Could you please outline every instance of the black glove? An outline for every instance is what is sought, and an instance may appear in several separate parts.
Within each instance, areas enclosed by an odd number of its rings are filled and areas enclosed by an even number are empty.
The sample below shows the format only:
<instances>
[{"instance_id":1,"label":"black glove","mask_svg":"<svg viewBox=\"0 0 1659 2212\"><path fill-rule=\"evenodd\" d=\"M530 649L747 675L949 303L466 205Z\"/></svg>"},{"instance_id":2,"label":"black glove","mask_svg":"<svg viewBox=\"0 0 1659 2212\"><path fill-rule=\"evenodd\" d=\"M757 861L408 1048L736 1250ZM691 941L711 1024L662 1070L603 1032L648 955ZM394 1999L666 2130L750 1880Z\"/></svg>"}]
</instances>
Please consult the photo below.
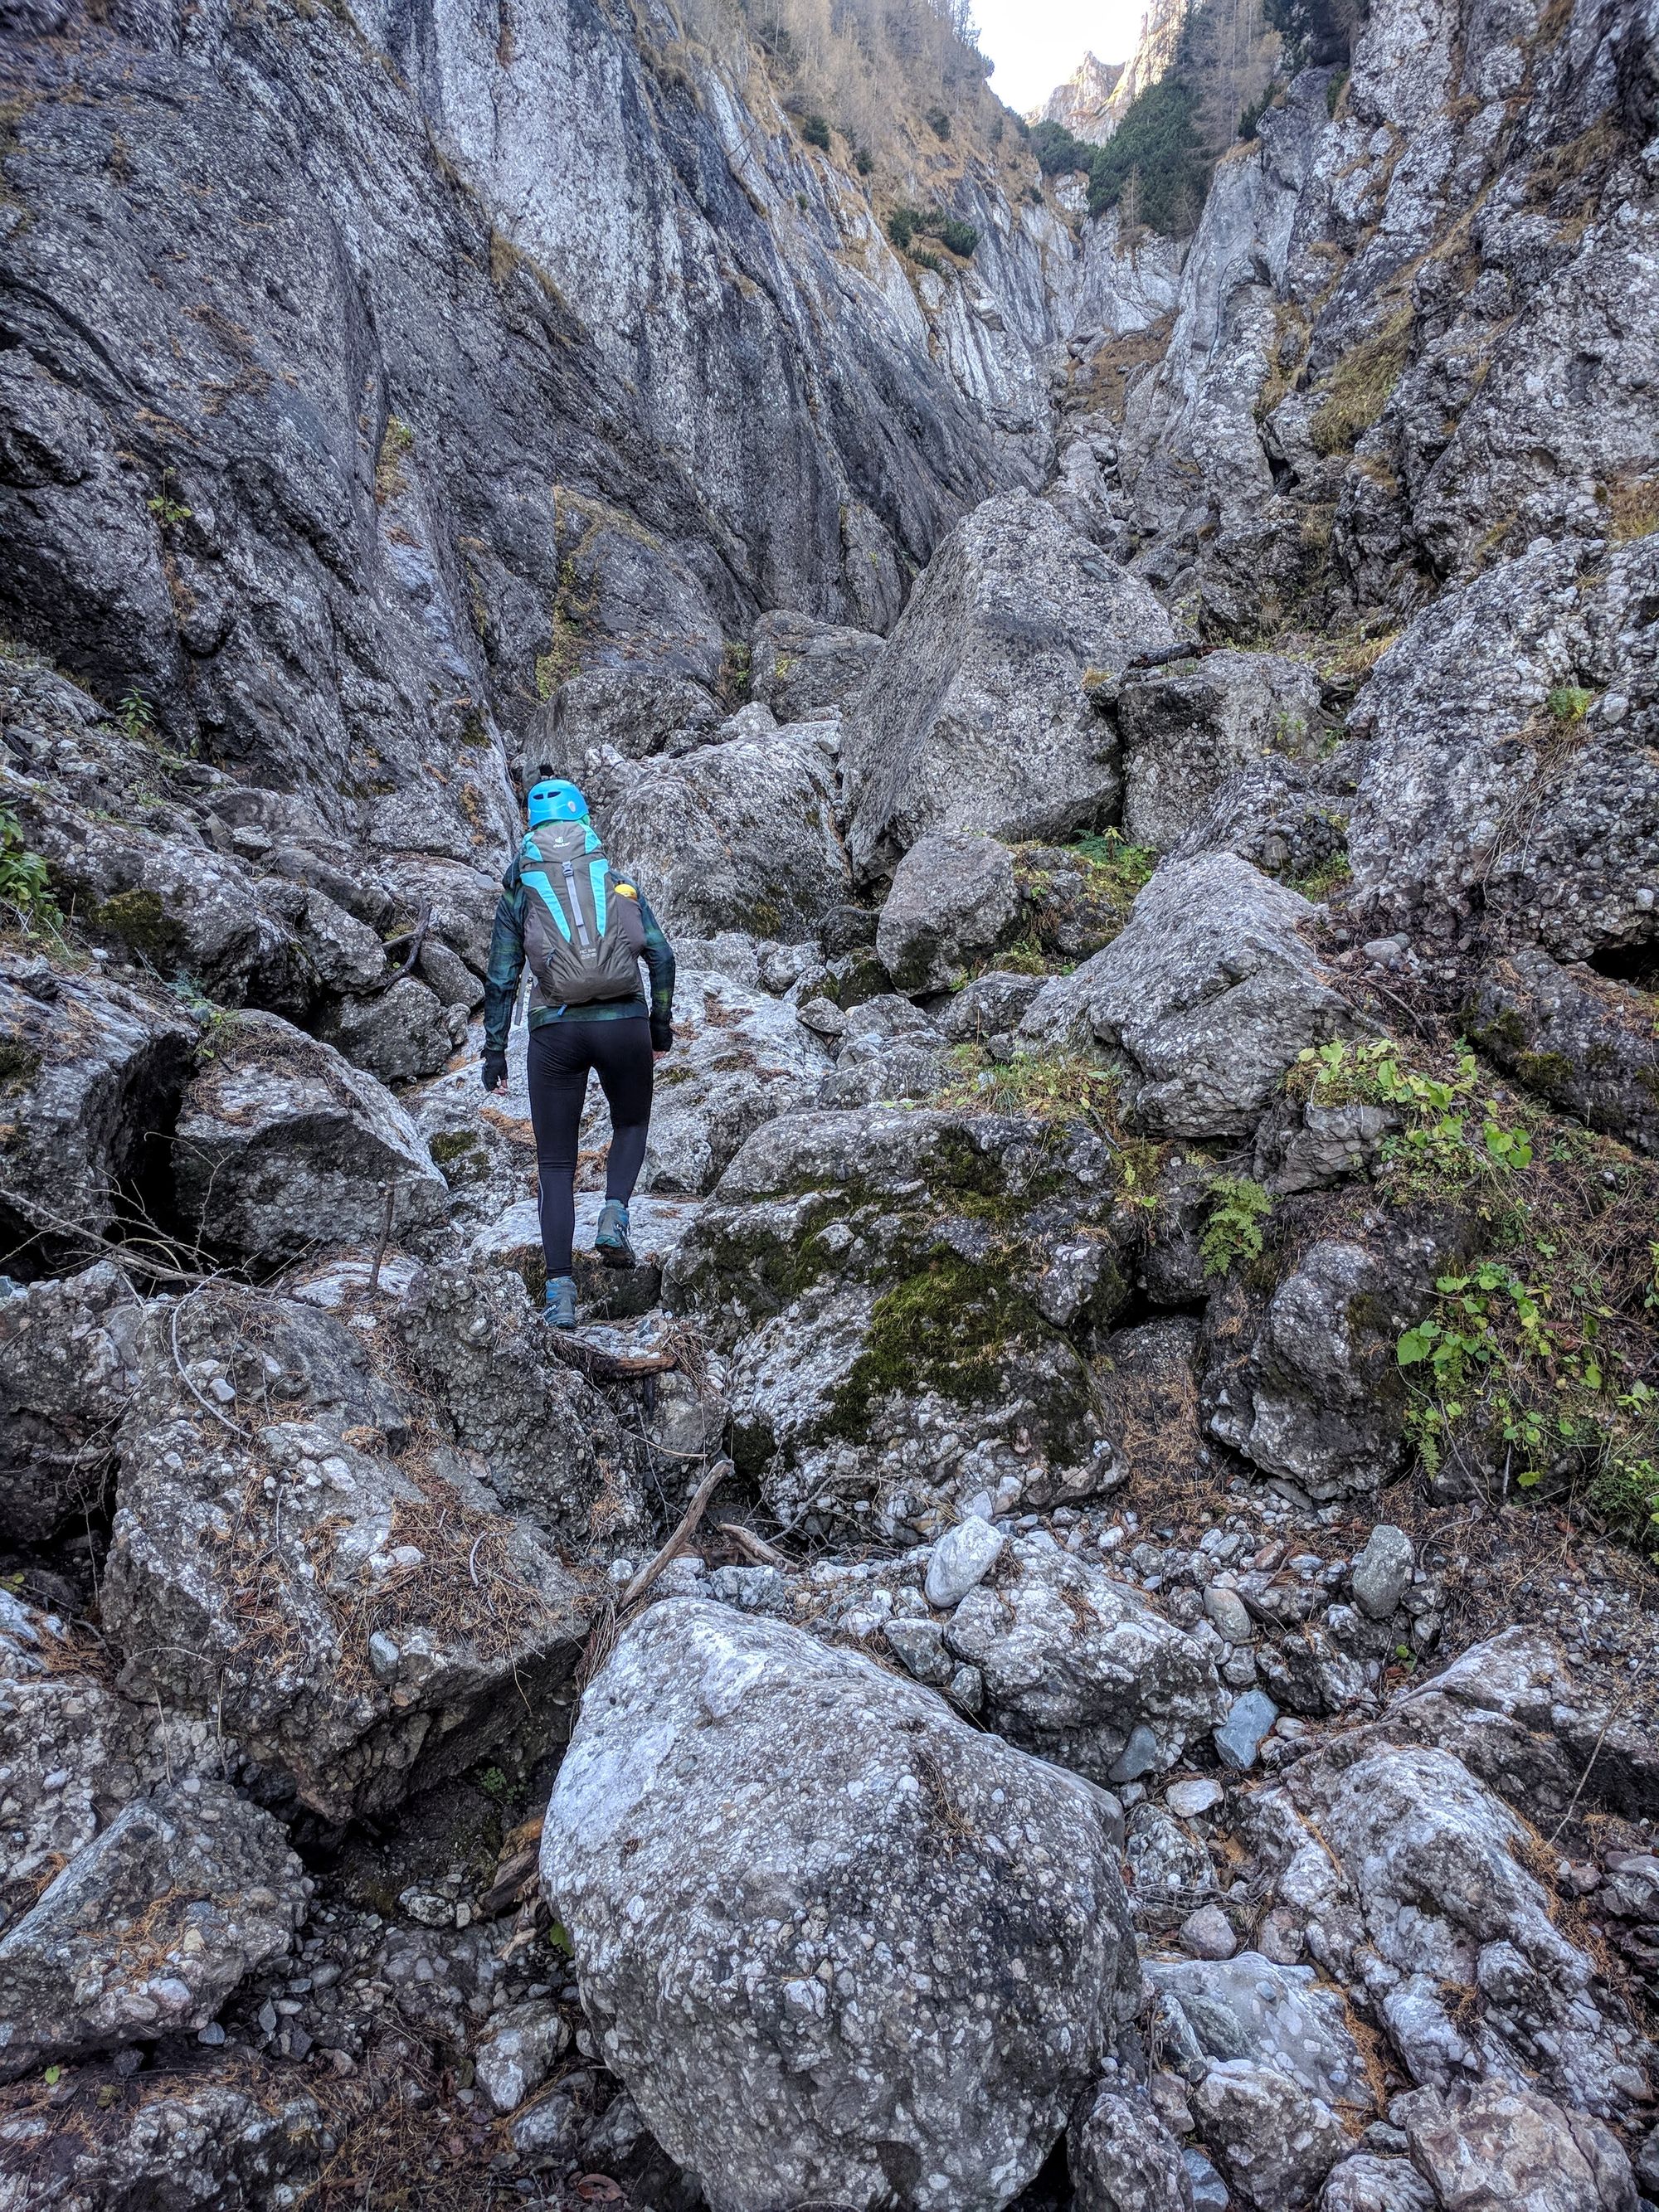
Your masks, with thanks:
<instances>
[{"instance_id":1,"label":"black glove","mask_svg":"<svg viewBox=\"0 0 1659 2212\"><path fill-rule=\"evenodd\" d=\"M487 1048L483 1057L481 1076L482 1086L487 1093L505 1085L507 1079L507 1056L504 1050Z\"/></svg>"},{"instance_id":2,"label":"black glove","mask_svg":"<svg viewBox=\"0 0 1659 2212\"><path fill-rule=\"evenodd\" d=\"M650 1030L651 1043L653 1052L666 1053L672 1049L673 1040L672 1028L669 1024L653 1021Z\"/></svg>"}]
</instances>

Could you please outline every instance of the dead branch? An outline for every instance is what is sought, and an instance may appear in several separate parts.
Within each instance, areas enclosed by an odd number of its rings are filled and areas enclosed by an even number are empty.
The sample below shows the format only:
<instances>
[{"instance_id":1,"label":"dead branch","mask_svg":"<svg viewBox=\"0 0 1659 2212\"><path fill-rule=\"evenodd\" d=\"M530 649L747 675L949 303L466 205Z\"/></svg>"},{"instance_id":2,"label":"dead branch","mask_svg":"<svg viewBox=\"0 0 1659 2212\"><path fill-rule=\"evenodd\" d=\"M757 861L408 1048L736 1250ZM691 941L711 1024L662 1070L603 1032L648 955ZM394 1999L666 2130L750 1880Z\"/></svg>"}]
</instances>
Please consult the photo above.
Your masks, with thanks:
<instances>
[{"instance_id":1,"label":"dead branch","mask_svg":"<svg viewBox=\"0 0 1659 2212\"><path fill-rule=\"evenodd\" d=\"M702 1480L676 1529L652 1560L635 1576L623 1592L618 1609L624 1613L640 1600L659 1573L685 1549L717 1486L734 1472L731 1460L723 1458L716 1462Z\"/></svg>"},{"instance_id":2,"label":"dead branch","mask_svg":"<svg viewBox=\"0 0 1659 2212\"><path fill-rule=\"evenodd\" d=\"M726 1537L758 1564L786 1570L790 1563L784 1554L744 1525L733 1522L716 1523L718 1533Z\"/></svg>"}]
</instances>

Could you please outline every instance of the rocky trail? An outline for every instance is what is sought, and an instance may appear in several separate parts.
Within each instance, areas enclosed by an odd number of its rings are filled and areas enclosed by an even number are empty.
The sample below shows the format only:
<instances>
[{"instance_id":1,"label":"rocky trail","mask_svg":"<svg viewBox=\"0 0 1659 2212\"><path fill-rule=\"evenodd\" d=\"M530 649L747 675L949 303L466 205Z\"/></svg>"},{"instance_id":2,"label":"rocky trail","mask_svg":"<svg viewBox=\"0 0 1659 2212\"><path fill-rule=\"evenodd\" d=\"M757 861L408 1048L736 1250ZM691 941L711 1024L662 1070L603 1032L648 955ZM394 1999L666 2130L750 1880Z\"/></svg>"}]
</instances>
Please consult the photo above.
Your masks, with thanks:
<instances>
[{"instance_id":1,"label":"rocky trail","mask_svg":"<svg viewBox=\"0 0 1659 2212\"><path fill-rule=\"evenodd\" d=\"M797 43L709 9L200 6L13 0L0 29L0 2212L1642 2212L1659 2194L1659 481L1658 21L1629 0L1376 0L1363 22L1286 12L1271 88L1176 239L1042 171L957 28L920 10L856 131L800 97ZM675 942L679 980L626 1272L592 1256L608 1122L591 1103L577 1177L579 1328L547 1331L521 1026L503 1094L478 1086L490 923L527 771L570 775ZM1065 110L1109 137L1180 27L1152 9L1138 62Z\"/></svg>"}]
</instances>

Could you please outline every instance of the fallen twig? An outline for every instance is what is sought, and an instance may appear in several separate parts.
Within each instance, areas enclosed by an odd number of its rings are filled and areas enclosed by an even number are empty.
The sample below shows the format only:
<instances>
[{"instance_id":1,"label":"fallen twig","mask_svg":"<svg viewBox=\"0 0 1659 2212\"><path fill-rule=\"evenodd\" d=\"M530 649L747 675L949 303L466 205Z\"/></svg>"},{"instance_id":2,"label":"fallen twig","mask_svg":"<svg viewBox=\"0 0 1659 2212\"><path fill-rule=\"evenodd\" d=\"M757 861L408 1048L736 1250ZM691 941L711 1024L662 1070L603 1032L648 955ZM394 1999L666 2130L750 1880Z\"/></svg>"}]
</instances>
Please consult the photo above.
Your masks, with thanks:
<instances>
[{"instance_id":1,"label":"fallen twig","mask_svg":"<svg viewBox=\"0 0 1659 2212\"><path fill-rule=\"evenodd\" d=\"M641 1597L659 1573L685 1548L717 1486L734 1472L730 1460L724 1458L715 1462L702 1480L674 1532L650 1562L635 1576L623 1593L618 1609L624 1613Z\"/></svg>"},{"instance_id":2,"label":"fallen twig","mask_svg":"<svg viewBox=\"0 0 1659 2212\"><path fill-rule=\"evenodd\" d=\"M1595 1742L1591 1753L1567 1806L1555 1828L1547 1840L1547 1847L1553 1847L1571 1817L1611 1728L1622 1711L1626 1699L1622 1697L1610 1708Z\"/></svg>"},{"instance_id":3,"label":"fallen twig","mask_svg":"<svg viewBox=\"0 0 1659 2212\"><path fill-rule=\"evenodd\" d=\"M717 1524L718 1533L725 1536L758 1564L786 1570L790 1563L784 1554L741 1523L727 1522Z\"/></svg>"},{"instance_id":4,"label":"fallen twig","mask_svg":"<svg viewBox=\"0 0 1659 2212\"><path fill-rule=\"evenodd\" d=\"M391 1238L395 1213L395 1202L399 1180L395 1176L389 1179L386 1184L379 1237L370 1272L368 1288L371 1296L378 1293L381 1271Z\"/></svg>"}]
</instances>

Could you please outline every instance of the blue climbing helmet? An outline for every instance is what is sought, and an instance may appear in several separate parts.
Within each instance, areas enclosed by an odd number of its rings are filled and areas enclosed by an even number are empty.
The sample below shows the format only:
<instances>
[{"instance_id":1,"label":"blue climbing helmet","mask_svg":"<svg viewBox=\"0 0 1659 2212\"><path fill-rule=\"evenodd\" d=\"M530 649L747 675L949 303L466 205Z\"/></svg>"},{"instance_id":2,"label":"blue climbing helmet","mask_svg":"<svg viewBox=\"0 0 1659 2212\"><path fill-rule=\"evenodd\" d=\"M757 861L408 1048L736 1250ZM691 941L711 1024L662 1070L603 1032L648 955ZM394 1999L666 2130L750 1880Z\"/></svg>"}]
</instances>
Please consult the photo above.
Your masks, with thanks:
<instances>
[{"instance_id":1,"label":"blue climbing helmet","mask_svg":"<svg viewBox=\"0 0 1659 2212\"><path fill-rule=\"evenodd\" d=\"M584 795L574 784L563 780L544 776L531 787L527 797L527 820L531 829L553 822L586 822L588 817L588 808Z\"/></svg>"}]
</instances>

